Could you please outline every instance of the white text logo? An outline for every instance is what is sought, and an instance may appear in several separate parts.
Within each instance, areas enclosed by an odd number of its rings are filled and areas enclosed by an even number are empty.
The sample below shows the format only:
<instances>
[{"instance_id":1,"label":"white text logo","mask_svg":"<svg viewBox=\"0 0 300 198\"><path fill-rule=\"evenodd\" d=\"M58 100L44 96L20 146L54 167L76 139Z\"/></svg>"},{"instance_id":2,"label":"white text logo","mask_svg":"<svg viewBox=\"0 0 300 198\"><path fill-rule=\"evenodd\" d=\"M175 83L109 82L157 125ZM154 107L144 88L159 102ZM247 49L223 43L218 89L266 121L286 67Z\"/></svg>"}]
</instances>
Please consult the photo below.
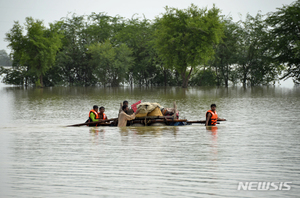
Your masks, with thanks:
<instances>
[{"instance_id":1,"label":"white text logo","mask_svg":"<svg viewBox=\"0 0 300 198\"><path fill-rule=\"evenodd\" d=\"M263 191L264 190L289 190L291 189L291 185L288 185L293 183L291 182L239 182L237 190L250 190L254 191L259 190Z\"/></svg>"}]
</instances>

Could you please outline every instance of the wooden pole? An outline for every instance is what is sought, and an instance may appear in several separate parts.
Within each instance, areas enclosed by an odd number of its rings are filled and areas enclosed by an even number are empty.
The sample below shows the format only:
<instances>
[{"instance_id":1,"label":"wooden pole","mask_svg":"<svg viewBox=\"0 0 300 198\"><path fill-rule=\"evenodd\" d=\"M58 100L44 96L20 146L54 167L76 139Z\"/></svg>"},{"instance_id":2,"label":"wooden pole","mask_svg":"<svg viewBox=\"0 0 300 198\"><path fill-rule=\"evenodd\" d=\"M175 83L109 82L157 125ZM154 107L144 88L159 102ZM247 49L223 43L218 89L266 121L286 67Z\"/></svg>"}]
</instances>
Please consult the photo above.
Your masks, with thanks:
<instances>
[{"instance_id":1,"label":"wooden pole","mask_svg":"<svg viewBox=\"0 0 300 198\"><path fill-rule=\"evenodd\" d=\"M90 122L77 124L73 125L69 125L66 127L74 127L87 125L91 125L104 123L117 120L119 118L111 118L113 119L102 120L94 122Z\"/></svg>"},{"instance_id":2,"label":"wooden pole","mask_svg":"<svg viewBox=\"0 0 300 198\"><path fill-rule=\"evenodd\" d=\"M206 120L200 120L196 121L187 121L187 123L192 123L190 124L194 123L198 123L205 124L206 122ZM217 123L218 125L220 121L224 121L223 120L218 120Z\"/></svg>"},{"instance_id":3,"label":"wooden pole","mask_svg":"<svg viewBox=\"0 0 300 198\"><path fill-rule=\"evenodd\" d=\"M177 114L177 108L176 101L173 102L174 109L174 113L173 116L175 120L177 117L176 112Z\"/></svg>"}]
</instances>

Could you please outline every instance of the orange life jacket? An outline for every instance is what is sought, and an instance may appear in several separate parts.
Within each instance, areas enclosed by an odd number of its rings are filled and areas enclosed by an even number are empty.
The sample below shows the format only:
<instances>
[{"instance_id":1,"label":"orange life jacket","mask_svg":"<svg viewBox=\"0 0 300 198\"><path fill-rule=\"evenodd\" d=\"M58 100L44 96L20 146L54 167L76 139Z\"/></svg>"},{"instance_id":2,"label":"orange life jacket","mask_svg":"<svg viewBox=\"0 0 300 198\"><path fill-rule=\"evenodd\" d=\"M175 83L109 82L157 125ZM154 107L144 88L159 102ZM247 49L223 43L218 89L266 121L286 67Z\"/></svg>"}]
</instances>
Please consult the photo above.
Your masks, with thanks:
<instances>
[{"instance_id":1,"label":"orange life jacket","mask_svg":"<svg viewBox=\"0 0 300 198\"><path fill-rule=\"evenodd\" d=\"M208 117L208 113L211 113L211 117L209 121L208 120L208 125L216 125L217 123L218 116L216 110L214 113L212 110L208 110L206 114L206 119Z\"/></svg>"},{"instance_id":2,"label":"orange life jacket","mask_svg":"<svg viewBox=\"0 0 300 198\"><path fill-rule=\"evenodd\" d=\"M89 119L90 117L91 112L93 112L95 115L95 119L99 119L99 115L93 108L91 111L90 109L89 115Z\"/></svg>"},{"instance_id":3,"label":"orange life jacket","mask_svg":"<svg viewBox=\"0 0 300 198\"><path fill-rule=\"evenodd\" d=\"M106 120L107 118L107 117L105 113L103 113L103 118L101 119ZM99 118L100 120L100 115L101 115L99 112Z\"/></svg>"}]
</instances>

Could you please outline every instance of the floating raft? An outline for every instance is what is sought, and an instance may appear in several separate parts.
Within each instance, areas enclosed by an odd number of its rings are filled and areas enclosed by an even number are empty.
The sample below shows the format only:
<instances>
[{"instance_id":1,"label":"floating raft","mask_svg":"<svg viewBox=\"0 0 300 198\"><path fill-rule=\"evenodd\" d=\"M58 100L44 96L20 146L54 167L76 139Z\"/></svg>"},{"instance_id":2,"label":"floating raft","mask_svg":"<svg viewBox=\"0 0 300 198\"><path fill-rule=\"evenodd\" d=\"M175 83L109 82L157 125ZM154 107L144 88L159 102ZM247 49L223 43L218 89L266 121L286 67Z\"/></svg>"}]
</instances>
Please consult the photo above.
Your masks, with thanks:
<instances>
[{"instance_id":1,"label":"floating raft","mask_svg":"<svg viewBox=\"0 0 300 198\"><path fill-rule=\"evenodd\" d=\"M206 120L193 121L189 121L186 119L176 119L172 116L147 116L145 117L137 117L133 120L127 122L127 126L175 126L179 126L190 125L194 123L203 124L205 124ZM118 124L118 118L113 118L111 119L98 121L96 122L91 122L78 124L66 126L69 127L88 126L107 126L116 127Z\"/></svg>"}]
</instances>

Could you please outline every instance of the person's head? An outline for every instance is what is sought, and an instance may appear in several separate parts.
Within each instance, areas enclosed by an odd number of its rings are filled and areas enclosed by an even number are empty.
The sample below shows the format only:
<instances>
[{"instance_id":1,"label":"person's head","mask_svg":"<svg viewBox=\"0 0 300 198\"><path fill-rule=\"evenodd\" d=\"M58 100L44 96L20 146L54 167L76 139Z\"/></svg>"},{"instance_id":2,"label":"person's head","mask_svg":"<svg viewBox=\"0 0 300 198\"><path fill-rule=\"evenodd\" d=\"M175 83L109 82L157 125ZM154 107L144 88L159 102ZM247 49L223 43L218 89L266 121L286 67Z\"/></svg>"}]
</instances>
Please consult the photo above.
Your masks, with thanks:
<instances>
[{"instance_id":1,"label":"person's head","mask_svg":"<svg viewBox=\"0 0 300 198\"><path fill-rule=\"evenodd\" d=\"M127 105L123 105L122 108L123 111L126 112L128 111L128 106Z\"/></svg>"},{"instance_id":2,"label":"person's head","mask_svg":"<svg viewBox=\"0 0 300 198\"><path fill-rule=\"evenodd\" d=\"M128 107L128 101L124 100L126 101L123 101L123 105L127 105Z\"/></svg>"},{"instance_id":3,"label":"person's head","mask_svg":"<svg viewBox=\"0 0 300 198\"><path fill-rule=\"evenodd\" d=\"M95 105L93 106L93 110L97 111L98 113L98 107L99 106Z\"/></svg>"},{"instance_id":4,"label":"person's head","mask_svg":"<svg viewBox=\"0 0 300 198\"><path fill-rule=\"evenodd\" d=\"M99 109L100 113L104 113L105 111L105 109L102 105Z\"/></svg>"},{"instance_id":5,"label":"person's head","mask_svg":"<svg viewBox=\"0 0 300 198\"><path fill-rule=\"evenodd\" d=\"M216 104L211 104L211 110L214 111L216 110Z\"/></svg>"}]
</instances>

